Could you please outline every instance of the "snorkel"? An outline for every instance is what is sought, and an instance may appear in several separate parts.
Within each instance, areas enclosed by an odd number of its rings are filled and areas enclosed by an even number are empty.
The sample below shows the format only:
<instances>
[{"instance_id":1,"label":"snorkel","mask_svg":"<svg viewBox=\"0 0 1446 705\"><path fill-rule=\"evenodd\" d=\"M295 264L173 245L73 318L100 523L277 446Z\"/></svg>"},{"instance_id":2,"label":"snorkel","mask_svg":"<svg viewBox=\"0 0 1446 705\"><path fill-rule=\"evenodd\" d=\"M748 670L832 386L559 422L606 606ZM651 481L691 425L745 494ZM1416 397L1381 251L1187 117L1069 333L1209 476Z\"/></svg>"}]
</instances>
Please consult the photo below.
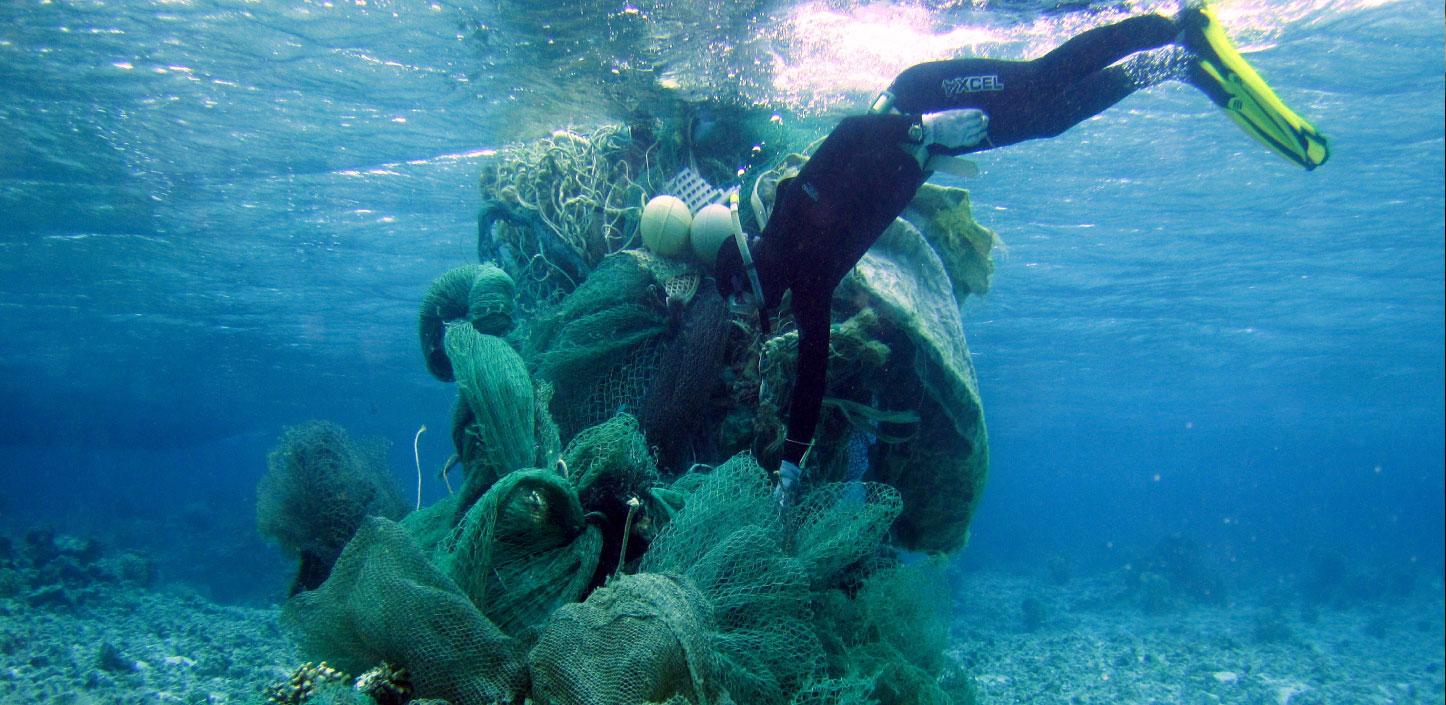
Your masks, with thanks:
<instances>
[{"instance_id":1,"label":"snorkel","mask_svg":"<svg viewBox=\"0 0 1446 705\"><path fill-rule=\"evenodd\" d=\"M871 114L882 114L892 112L895 98L894 94L890 91L884 90L876 96L870 104L868 112Z\"/></svg>"},{"instance_id":2,"label":"snorkel","mask_svg":"<svg viewBox=\"0 0 1446 705\"><path fill-rule=\"evenodd\" d=\"M734 238L751 290L758 313L761 330L765 336L770 335L770 324L766 308L764 293L755 263L753 260L746 236L743 230L739 213L739 193L736 188L729 194L729 206Z\"/></svg>"}]
</instances>

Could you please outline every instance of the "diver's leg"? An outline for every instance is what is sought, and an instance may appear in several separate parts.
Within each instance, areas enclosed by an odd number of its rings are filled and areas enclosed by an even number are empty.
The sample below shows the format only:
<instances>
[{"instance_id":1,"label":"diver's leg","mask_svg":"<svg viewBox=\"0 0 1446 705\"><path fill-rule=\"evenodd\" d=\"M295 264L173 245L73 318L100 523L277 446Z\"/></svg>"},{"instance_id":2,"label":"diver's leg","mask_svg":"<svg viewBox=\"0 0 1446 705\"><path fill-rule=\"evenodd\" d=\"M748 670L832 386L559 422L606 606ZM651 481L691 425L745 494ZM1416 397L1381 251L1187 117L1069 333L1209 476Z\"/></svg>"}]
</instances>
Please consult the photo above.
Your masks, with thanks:
<instances>
[{"instance_id":1,"label":"diver's leg","mask_svg":"<svg viewBox=\"0 0 1446 705\"><path fill-rule=\"evenodd\" d=\"M1085 120L1102 113L1142 86L1121 67L1109 67L1078 80L1075 85L1076 89L1068 92L1058 101L1054 110L1043 113L1040 121L1033 126L1038 133L1027 138L1046 138L1056 136Z\"/></svg>"},{"instance_id":2,"label":"diver's leg","mask_svg":"<svg viewBox=\"0 0 1446 705\"><path fill-rule=\"evenodd\" d=\"M981 109L993 117L1002 105L1017 101L1031 90L1031 78L1035 72L1030 62L986 59L956 59L917 64L900 73L871 109L877 112L891 109L906 114L921 114L963 108Z\"/></svg>"},{"instance_id":3,"label":"diver's leg","mask_svg":"<svg viewBox=\"0 0 1446 705\"><path fill-rule=\"evenodd\" d=\"M1040 79L1057 85L1081 79L1136 53L1162 47L1173 42L1180 31L1174 20L1160 15L1152 14L1132 17L1120 22L1092 29L1075 36L1047 54L1031 62L1038 73Z\"/></svg>"},{"instance_id":4,"label":"diver's leg","mask_svg":"<svg viewBox=\"0 0 1446 705\"><path fill-rule=\"evenodd\" d=\"M1191 60L1186 51L1173 47L1136 53L1126 60L1060 84L1038 79L1016 81L1011 87L1015 89L991 105L993 112L988 112L986 139L955 148L944 145L929 147L932 154L961 155L1013 144L1026 140L1054 137L1080 122L1104 111L1135 91L1166 80L1184 80L1188 77ZM1028 90L1017 90L1022 85Z\"/></svg>"},{"instance_id":5,"label":"diver's leg","mask_svg":"<svg viewBox=\"0 0 1446 705\"><path fill-rule=\"evenodd\" d=\"M1075 37L1043 57L1032 61L1014 61L987 59L962 59L922 63L902 71L872 108L876 111L891 109L908 114L919 114L966 108L982 110L991 121L991 139L995 128L1026 134L1027 130L1020 123L1029 121L1032 112L1046 105L1046 100L1075 89L1075 83L1132 54L1170 44L1179 32L1174 21L1159 15L1143 15L1091 30ZM977 151L990 145L982 146L957 151ZM1008 142L993 140L995 146Z\"/></svg>"},{"instance_id":6,"label":"diver's leg","mask_svg":"<svg viewBox=\"0 0 1446 705\"><path fill-rule=\"evenodd\" d=\"M1025 117L1001 126L998 121L990 123L991 147L999 147L1027 140L1055 137L1081 122L1101 113L1137 90L1174 76L1171 70L1154 70L1143 61L1133 60L1121 65L1111 66L1083 77L1073 82L1069 90L1061 91L1051 96L1042 96Z\"/></svg>"}]
</instances>

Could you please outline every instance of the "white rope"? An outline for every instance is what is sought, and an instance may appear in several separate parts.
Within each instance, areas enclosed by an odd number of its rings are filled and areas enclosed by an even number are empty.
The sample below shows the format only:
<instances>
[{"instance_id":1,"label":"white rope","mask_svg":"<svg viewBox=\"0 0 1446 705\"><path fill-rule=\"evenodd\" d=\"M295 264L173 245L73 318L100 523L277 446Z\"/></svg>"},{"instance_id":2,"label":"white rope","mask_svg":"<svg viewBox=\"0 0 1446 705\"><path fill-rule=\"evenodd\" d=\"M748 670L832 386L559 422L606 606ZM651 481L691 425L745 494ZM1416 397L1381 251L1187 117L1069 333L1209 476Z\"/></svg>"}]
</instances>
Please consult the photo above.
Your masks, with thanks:
<instances>
[{"instance_id":1,"label":"white rope","mask_svg":"<svg viewBox=\"0 0 1446 705\"><path fill-rule=\"evenodd\" d=\"M420 437L427 429L424 423L419 428L414 437L414 460L417 472L416 510L420 510L421 506L422 480L422 473L420 465L419 452L419 441Z\"/></svg>"}]
</instances>

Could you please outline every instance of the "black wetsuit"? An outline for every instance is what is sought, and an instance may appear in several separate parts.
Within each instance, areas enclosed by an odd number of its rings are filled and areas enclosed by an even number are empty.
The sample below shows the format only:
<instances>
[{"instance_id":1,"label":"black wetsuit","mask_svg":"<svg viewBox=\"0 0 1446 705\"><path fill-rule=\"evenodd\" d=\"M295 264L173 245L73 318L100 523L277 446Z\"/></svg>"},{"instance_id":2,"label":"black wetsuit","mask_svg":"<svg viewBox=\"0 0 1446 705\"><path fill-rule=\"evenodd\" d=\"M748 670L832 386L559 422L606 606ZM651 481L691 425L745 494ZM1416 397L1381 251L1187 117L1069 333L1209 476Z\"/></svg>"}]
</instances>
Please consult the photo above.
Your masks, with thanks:
<instances>
[{"instance_id":1,"label":"black wetsuit","mask_svg":"<svg viewBox=\"0 0 1446 705\"><path fill-rule=\"evenodd\" d=\"M895 218L903 212L927 176L905 146L922 113L974 107L989 115L988 140L983 144L952 150L931 146L930 151L955 154L978 151L1036 138L1052 137L1107 108L1146 83L1113 64L1131 54L1168 44L1178 32L1173 20L1150 14L1085 32L1041 58L1031 61L967 59L920 64L903 72L890 87L898 113L845 118L816 151L798 175L778 193L775 208L753 252L769 309L778 306L784 291L792 289L792 310L799 333L797 373L791 393L784 461L799 463L814 435L825 390L829 346L830 308L834 290ZM732 257L719 257L721 287L740 266L735 248Z\"/></svg>"},{"instance_id":2,"label":"black wetsuit","mask_svg":"<svg viewBox=\"0 0 1446 705\"><path fill-rule=\"evenodd\" d=\"M1131 55L1170 44L1180 31L1174 20L1158 15L1142 15L1081 33L1042 57L1028 61L962 59L919 64L902 72L888 89L894 96L893 108L907 115L971 107L983 111L989 117L988 139L982 144L955 150L931 148L931 151L960 154L1009 145L1025 140L1053 137L1110 107L1139 88L1153 82L1151 77L1134 75L1122 66L1112 65Z\"/></svg>"},{"instance_id":3,"label":"black wetsuit","mask_svg":"<svg viewBox=\"0 0 1446 705\"><path fill-rule=\"evenodd\" d=\"M817 424L825 389L830 330L830 309L834 290L890 224L905 209L926 177L916 158L901 148L916 122L916 116L892 115L869 115L844 118L795 177L777 194L776 205L753 252L763 287L766 308L777 308L785 291L792 290L791 308L799 334L798 365L790 400L787 440L782 459L798 464L807 449Z\"/></svg>"}]
</instances>

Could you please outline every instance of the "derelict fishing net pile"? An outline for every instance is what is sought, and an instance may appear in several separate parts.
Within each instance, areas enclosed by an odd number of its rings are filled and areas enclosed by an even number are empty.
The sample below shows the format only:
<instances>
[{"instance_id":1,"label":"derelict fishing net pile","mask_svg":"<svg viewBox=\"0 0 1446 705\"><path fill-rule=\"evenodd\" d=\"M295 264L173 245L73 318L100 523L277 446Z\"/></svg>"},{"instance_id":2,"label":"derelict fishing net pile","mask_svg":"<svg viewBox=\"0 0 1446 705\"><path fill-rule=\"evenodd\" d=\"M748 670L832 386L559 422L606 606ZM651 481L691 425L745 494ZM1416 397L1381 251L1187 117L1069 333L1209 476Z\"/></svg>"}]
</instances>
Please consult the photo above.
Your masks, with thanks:
<instances>
[{"instance_id":1,"label":"derelict fishing net pile","mask_svg":"<svg viewBox=\"0 0 1446 705\"><path fill-rule=\"evenodd\" d=\"M796 506L780 511L765 467L776 466L797 343L786 309L771 337L729 314L702 267L633 249L626 207L654 194L634 172L615 165L585 177L576 171L598 165L590 151L629 150L624 131L579 140L557 135L500 163L489 187L510 209L487 233L496 264L468 265L442 274L426 295L418 328L427 369L458 386L452 433L460 479L450 497L397 523L371 518L348 544L325 584L288 602L285 620L307 656L359 672L382 661L409 671L415 696L469 705L500 702L703 705L960 705L973 702L970 681L945 654L952 611L943 568L935 561L904 565L899 548L945 553L961 547L987 470L987 440L959 312L961 297L987 288L992 234L969 219L967 197L960 190L927 190L841 288L835 303L828 395L804 493ZM587 192L597 208L586 216L567 210L578 204L546 194Z\"/></svg>"}]
</instances>

